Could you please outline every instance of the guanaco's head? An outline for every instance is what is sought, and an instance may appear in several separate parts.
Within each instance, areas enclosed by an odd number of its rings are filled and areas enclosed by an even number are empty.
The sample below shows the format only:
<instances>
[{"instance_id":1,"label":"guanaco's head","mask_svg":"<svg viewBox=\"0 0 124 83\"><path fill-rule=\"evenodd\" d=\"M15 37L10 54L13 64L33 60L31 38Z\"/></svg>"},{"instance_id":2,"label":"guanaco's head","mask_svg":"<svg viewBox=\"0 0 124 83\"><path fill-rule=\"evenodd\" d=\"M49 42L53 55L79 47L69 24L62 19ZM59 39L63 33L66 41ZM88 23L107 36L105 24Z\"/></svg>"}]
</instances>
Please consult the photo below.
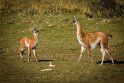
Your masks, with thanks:
<instances>
[{"instance_id":1,"label":"guanaco's head","mask_svg":"<svg viewBox=\"0 0 124 83\"><path fill-rule=\"evenodd\" d=\"M77 26L75 27L79 27L77 28L81 27L80 23L74 15L73 22L73 24Z\"/></svg>"},{"instance_id":2,"label":"guanaco's head","mask_svg":"<svg viewBox=\"0 0 124 83\"><path fill-rule=\"evenodd\" d=\"M75 25L77 21L78 21L74 15L73 21L72 21Z\"/></svg>"},{"instance_id":3,"label":"guanaco's head","mask_svg":"<svg viewBox=\"0 0 124 83\"><path fill-rule=\"evenodd\" d=\"M35 28L33 31L34 36L38 36L39 32L38 28Z\"/></svg>"}]
</instances>

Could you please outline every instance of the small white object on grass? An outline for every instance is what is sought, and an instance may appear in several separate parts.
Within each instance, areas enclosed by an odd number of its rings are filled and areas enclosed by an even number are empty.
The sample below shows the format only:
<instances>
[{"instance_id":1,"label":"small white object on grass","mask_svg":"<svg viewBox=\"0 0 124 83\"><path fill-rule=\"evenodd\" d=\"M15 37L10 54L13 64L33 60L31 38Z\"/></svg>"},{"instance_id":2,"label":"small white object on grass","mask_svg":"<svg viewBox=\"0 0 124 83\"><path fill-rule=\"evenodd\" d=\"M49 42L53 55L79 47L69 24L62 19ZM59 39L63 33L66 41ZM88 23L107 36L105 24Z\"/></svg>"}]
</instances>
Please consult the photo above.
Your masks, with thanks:
<instances>
[{"instance_id":1,"label":"small white object on grass","mask_svg":"<svg viewBox=\"0 0 124 83\"><path fill-rule=\"evenodd\" d=\"M54 67L56 66L51 64L53 63L50 62L49 67Z\"/></svg>"},{"instance_id":2,"label":"small white object on grass","mask_svg":"<svg viewBox=\"0 0 124 83\"><path fill-rule=\"evenodd\" d=\"M40 70L43 71L48 71L53 70L51 68L47 68L47 69ZM51 64L53 63L50 62L49 67L54 67L56 66Z\"/></svg>"},{"instance_id":3,"label":"small white object on grass","mask_svg":"<svg viewBox=\"0 0 124 83\"><path fill-rule=\"evenodd\" d=\"M47 69L40 70L43 71L49 71L53 69L49 68Z\"/></svg>"}]
</instances>

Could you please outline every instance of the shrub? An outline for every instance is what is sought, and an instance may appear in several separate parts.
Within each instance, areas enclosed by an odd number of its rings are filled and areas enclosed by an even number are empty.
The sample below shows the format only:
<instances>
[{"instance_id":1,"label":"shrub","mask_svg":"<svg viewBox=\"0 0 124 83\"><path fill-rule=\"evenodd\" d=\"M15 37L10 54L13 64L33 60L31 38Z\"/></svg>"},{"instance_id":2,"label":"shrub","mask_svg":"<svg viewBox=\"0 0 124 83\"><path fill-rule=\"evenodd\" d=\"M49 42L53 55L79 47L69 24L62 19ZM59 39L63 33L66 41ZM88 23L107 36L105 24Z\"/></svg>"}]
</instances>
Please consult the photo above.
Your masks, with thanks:
<instances>
[{"instance_id":1,"label":"shrub","mask_svg":"<svg viewBox=\"0 0 124 83\"><path fill-rule=\"evenodd\" d=\"M92 2L90 6L91 11L93 14L93 15L97 16L110 18L117 17L122 17L124 14L124 2L123 4L120 0L120 2L116 0L99 0Z\"/></svg>"}]
</instances>

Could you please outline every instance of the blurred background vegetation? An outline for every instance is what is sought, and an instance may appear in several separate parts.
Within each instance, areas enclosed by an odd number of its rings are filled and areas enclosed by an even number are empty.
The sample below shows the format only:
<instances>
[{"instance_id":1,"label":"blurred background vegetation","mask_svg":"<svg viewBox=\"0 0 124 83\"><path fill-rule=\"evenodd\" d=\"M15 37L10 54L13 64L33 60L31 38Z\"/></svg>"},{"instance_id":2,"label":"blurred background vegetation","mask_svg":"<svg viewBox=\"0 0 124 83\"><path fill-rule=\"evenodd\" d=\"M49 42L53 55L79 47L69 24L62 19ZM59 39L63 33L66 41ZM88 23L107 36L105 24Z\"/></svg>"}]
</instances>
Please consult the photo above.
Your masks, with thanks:
<instances>
[{"instance_id":1,"label":"blurred background vegetation","mask_svg":"<svg viewBox=\"0 0 124 83\"><path fill-rule=\"evenodd\" d=\"M29 13L30 15L34 14L33 15L38 13L43 14L47 14L45 13L52 14L75 13L82 13L82 14L87 16L91 18L94 17L102 17L111 18L115 17L119 18L120 17L124 17L124 0L0 0L0 11L5 11L13 13L23 12L24 13Z\"/></svg>"}]
</instances>

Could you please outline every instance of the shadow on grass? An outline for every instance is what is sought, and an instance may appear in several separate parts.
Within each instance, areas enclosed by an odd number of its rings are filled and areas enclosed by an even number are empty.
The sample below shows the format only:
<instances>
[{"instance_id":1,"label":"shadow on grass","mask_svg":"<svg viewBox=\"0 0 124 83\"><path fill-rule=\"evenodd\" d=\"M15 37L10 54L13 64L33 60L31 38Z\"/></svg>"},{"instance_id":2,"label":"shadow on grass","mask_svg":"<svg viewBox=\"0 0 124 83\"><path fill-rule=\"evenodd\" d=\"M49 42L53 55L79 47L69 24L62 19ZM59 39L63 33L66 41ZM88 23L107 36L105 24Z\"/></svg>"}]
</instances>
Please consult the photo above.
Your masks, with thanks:
<instances>
[{"instance_id":1,"label":"shadow on grass","mask_svg":"<svg viewBox=\"0 0 124 83\"><path fill-rule=\"evenodd\" d=\"M120 64L124 64L124 61L120 61L114 60L114 63L118 65ZM104 63L108 63L112 64L111 60L108 60L104 61ZM99 64L102 62L100 61L98 62L96 63Z\"/></svg>"},{"instance_id":2,"label":"shadow on grass","mask_svg":"<svg viewBox=\"0 0 124 83\"><path fill-rule=\"evenodd\" d=\"M55 60L38 60L38 62L46 62L53 61Z\"/></svg>"}]
</instances>

